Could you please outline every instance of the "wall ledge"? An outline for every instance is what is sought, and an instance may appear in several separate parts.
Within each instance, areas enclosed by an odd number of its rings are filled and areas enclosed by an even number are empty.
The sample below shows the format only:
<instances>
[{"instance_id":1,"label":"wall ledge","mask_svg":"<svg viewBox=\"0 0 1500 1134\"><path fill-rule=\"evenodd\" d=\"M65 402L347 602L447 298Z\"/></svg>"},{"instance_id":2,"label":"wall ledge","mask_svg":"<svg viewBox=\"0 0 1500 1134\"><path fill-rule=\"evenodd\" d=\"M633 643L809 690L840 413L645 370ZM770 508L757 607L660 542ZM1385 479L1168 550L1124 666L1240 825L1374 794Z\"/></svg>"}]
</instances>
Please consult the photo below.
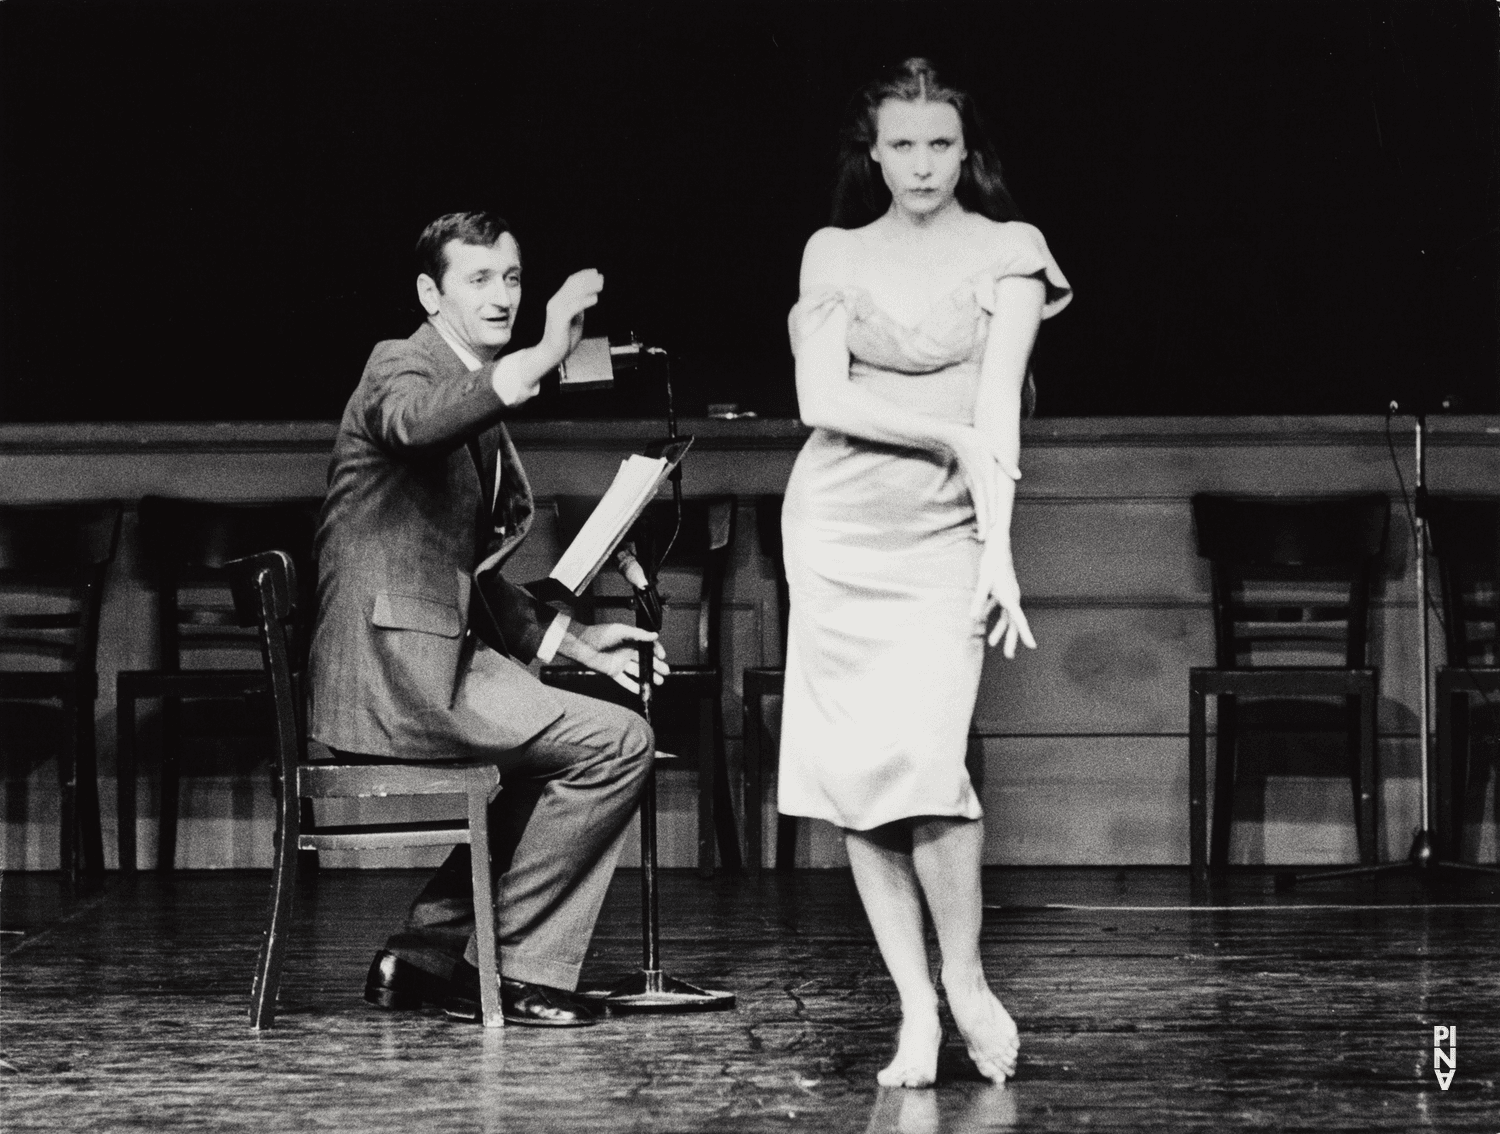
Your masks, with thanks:
<instances>
[{"instance_id":1,"label":"wall ledge","mask_svg":"<svg viewBox=\"0 0 1500 1134\"><path fill-rule=\"evenodd\" d=\"M1386 419L1378 415L1040 418L1023 425L1024 446L1058 447L1099 444L1154 448L1385 443ZM0 424L0 456L40 454L215 452L260 453L328 453L337 423L303 420L240 422L105 422ZM519 446L560 450L633 449L666 433L661 422L654 419L517 421L508 425ZM680 432L695 435L697 450L799 450L810 430L794 419L738 419L685 418ZM1456 415L1430 418L1428 440L1432 446L1500 445L1500 415ZM1390 428L1398 446L1408 445L1414 421L1409 415L1391 418Z\"/></svg>"}]
</instances>

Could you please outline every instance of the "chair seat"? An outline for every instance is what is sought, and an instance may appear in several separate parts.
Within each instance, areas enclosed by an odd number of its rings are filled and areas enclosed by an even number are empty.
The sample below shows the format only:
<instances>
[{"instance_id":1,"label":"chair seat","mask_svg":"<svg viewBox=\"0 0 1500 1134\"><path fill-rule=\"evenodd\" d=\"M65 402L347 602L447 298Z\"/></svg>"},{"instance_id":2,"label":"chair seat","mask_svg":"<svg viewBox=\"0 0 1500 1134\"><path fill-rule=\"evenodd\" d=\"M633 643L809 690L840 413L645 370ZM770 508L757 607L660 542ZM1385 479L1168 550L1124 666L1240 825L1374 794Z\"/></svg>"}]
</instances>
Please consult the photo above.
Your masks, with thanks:
<instances>
[{"instance_id":1,"label":"chair seat","mask_svg":"<svg viewBox=\"0 0 1500 1134\"><path fill-rule=\"evenodd\" d=\"M543 667L541 680L546 684L599 697L595 689L608 688L610 692L608 699L628 707L636 707L639 703L638 694L621 686L611 678L583 667L565 666ZM663 689L669 684L675 694L698 696L718 695L720 688L720 670L714 666L688 664L684 665L673 664Z\"/></svg>"},{"instance_id":2,"label":"chair seat","mask_svg":"<svg viewBox=\"0 0 1500 1134\"><path fill-rule=\"evenodd\" d=\"M1290 698L1318 696L1355 696L1375 681L1376 671L1370 668L1320 667L1267 667L1251 669L1196 667L1190 669L1190 685L1192 690L1210 695L1237 694Z\"/></svg>"},{"instance_id":3,"label":"chair seat","mask_svg":"<svg viewBox=\"0 0 1500 1134\"><path fill-rule=\"evenodd\" d=\"M168 696L202 698L239 697L249 692L266 692L269 687L263 670L136 670L120 671L117 675L117 695L141 698Z\"/></svg>"},{"instance_id":4,"label":"chair seat","mask_svg":"<svg viewBox=\"0 0 1500 1134\"><path fill-rule=\"evenodd\" d=\"M299 832L298 849L310 851L438 846L468 843L470 837L467 821L415 821L398 823L320 826Z\"/></svg>"},{"instance_id":5,"label":"chair seat","mask_svg":"<svg viewBox=\"0 0 1500 1134\"><path fill-rule=\"evenodd\" d=\"M31 700L54 699L66 696L89 700L97 698L97 674L92 671L70 671L59 672L0 672L0 698L8 700Z\"/></svg>"},{"instance_id":6,"label":"chair seat","mask_svg":"<svg viewBox=\"0 0 1500 1134\"><path fill-rule=\"evenodd\" d=\"M487 788L493 792L500 784L499 772L494 766L416 762L406 763L375 763L309 762L297 765L297 791L302 798L348 798L425 795L466 794L473 790Z\"/></svg>"},{"instance_id":7,"label":"chair seat","mask_svg":"<svg viewBox=\"0 0 1500 1134\"><path fill-rule=\"evenodd\" d=\"M1235 724L1239 732L1330 733L1344 733L1348 727L1347 705L1345 697L1333 695L1296 698L1243 695L1236 698Z\"/></svg>"}]
</instances>

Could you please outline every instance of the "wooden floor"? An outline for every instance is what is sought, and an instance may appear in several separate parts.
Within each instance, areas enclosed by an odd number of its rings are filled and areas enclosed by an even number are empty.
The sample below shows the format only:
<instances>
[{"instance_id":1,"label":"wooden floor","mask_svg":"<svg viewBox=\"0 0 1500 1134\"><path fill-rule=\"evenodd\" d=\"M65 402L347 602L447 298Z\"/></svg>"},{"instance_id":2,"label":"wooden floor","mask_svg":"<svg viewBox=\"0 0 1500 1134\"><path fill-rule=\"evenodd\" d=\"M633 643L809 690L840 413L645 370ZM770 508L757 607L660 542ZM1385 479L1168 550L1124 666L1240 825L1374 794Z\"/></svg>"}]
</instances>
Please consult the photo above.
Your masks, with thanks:
<instances>
[{"instance_id":1,"label":"wooden floor","mask_svg":"<svg viewBox=\"0 0 1500 1134\"><path fill-rule=\"evenodd\" d=\"M244 1015L268 879L256 871L149 875L73 892L56 875L12 874L4 877L0 987L0 1123L7 1131L184 1130L428 1132L449 1131L900 1131L906 1134L970 1131L1500 1131L1500 889L1482 879L1436 890L1408 878L1315 886L1279 896L1267 874L1237 874L1193 904L1184 870L998 869L987 874L986 958L993 982L1024 1030L1019 1076L1007 1090L986 1086L950 1040L933 1091L877 1091L873 1075L888 1054L897 1009L846 871L748 879L664 877L665 964L674 975L737 992L736 1011L700 1016L613 1019L592 1030L482 1029L448 1023L438 1012L383 1014L359 999L366 965L423 877L411 872L325 872L302 890L283 996L286 1008L272 1032L251 1034ZM636 873L617 877L584 977L601 982L628 974L639 959ZM1457 1026L1457 1074L1445 1092L1433 1076L1433 1025Z\"/></svg>"}]
</instances>

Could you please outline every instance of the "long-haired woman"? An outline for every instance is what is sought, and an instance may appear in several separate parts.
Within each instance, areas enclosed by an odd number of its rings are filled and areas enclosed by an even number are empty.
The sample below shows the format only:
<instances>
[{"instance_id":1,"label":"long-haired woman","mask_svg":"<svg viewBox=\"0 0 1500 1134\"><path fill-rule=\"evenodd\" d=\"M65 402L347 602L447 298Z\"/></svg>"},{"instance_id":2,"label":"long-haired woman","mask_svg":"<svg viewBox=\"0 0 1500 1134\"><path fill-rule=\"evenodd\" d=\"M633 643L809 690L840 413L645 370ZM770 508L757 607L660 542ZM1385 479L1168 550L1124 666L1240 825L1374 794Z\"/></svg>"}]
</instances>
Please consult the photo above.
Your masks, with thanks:
<instances>
[{"instance_id":1,"label":"long-haired woman","mask_svg":"<svg viewBox=\"0 0 1500 1134\"><path fill-rule=\"evenodd\" d=\"M924 936L923 905L931 912L941 952L941 985L977 1069L996 1082L1014 1073L1019 1046L1017 1026L988 986L980 957L982 812L963 762L986 640L1013 658L1018 641L1035 646L1020 604L1009 541L1022 419L1034 397L1028 365L1040 320L1066 305L1071 292L1037 228L1021 221L970 96L944 83L929 62L914 58L859 92L844 139L831 226L816 232L806 246L791 327L801 418L814 429L791 474L782 517L792 599L779 786L781 812L830 820L842 828L859 893L900 998L902 1018L895 1057L877 1076L882 1086L932 1084L942 1035Z\"/></svg>"}]
</instances>

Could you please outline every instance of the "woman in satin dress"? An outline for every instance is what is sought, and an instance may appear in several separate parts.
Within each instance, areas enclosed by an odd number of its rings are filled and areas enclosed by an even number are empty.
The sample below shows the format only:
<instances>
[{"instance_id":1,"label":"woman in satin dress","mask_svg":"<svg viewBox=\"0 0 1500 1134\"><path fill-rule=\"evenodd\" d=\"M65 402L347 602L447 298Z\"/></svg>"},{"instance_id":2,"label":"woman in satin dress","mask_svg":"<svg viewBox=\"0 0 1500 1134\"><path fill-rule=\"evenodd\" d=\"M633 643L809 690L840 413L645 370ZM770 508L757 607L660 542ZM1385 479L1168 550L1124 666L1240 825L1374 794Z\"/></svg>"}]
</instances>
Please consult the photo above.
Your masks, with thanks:
<instances>
[{"instance_id":1,"label":"woman in satin dress","mask_svg":"<svg viewBox=\"0 0 1500 1134\"><path fill-rule=\"evenodd\" d=\"M938 933L942 991L977 1069L998 1083L1015 1072L1019 1029L987 984L980 956L982 811L963 763L986 640L1013 659L1018 641L1035 647L1021 604L1009 543L1022 418L1033 396L1028 364L1040 320L1065 306L1072 294L1038 230L1020 220L968 95L944 85L927 60L913 59L859 93L844 141L832 226L813 234L803 255L800 300L790 318L801 417L814 431L798 457L783 504L783 531L791 604L778 802L781 813L829 820L842 828L857 888L900 998L902 1018L894 1060L876 1077L883 1086L932 1084L942 1035L924 935L924 901Z\"/></svg>"}]
</instances>

